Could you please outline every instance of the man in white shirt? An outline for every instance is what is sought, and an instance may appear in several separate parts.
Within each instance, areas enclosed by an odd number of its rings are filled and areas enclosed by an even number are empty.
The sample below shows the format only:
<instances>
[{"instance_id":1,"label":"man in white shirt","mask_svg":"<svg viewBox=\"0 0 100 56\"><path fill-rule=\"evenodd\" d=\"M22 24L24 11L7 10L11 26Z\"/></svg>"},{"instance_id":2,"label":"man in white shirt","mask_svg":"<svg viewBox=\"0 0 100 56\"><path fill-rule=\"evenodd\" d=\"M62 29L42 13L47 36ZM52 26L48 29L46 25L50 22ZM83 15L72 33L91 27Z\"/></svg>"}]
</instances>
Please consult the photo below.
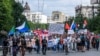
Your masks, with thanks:
<instances>
[{"instance_id":1,"label":"man in white shirt","mask_svg":"<svg viewBox=\"0 0 100 56\"><path fill-rule=\"evenodd\" d=\"M56 51L58 42L57 38L55 37L53 40L53 50Z\"/></svg>"},{"instance_id":2,"label":"man in white shirt","mask_svg":"<svg viewBox=\"0 0 100 56\"><path fill-rule=\"evenodd\" d=\"M71 51L72 47L72 39L71 35L68 35L67 38L68 50L69 51Z\"/></svg>"},{"instance_id":3,"label":"man in white shirt","mask_svg":"<svg viewBox=\"0 0 100 56\"><path fill-rule=\"evenodd\" d=\"M10 50L9 54L12 56L12 46L13 44L12 37L10 37L9 42L9 52Z\"/></svg>"}]
</instances>

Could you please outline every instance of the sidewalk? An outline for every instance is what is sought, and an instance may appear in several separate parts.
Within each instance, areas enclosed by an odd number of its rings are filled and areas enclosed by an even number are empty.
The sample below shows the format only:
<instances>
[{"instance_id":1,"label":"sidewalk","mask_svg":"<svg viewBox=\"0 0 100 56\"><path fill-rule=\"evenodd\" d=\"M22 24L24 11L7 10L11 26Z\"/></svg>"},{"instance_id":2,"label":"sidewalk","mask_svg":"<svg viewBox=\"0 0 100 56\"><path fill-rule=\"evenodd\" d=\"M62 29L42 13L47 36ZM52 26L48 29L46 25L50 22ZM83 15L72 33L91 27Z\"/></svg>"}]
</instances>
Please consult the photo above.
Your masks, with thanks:
<instances>
[{"instance_id":1,"label":"sidewalk","mask_svg":"<svg viewBox=\"0 0 100 56\"><path fill-rule=\"evenodd\" d=\"M2 56L2 51L0 49L0 56Z\"/></svg>"}]
</instances>

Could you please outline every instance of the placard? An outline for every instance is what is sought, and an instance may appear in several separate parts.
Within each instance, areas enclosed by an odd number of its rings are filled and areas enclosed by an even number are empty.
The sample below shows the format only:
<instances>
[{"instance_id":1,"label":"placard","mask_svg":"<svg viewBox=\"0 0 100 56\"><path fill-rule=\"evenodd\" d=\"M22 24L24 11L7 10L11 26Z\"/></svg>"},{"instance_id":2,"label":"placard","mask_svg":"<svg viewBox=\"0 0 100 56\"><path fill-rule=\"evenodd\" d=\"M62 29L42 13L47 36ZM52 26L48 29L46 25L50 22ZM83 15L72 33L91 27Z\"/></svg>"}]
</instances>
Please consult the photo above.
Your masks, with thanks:
<instances>
[{"instance_id":1,"label":"placard","mask_svg":"<svg viewBox=\"0 0 100 56\"><path fill-rule=\"evenodd\" d=\"M49 33L52 34L63 34L64 32L64 24L57 24L59 23L55 24L57 23L51 23L53 24L49 24Z\"/></svg>"}]
</instances>

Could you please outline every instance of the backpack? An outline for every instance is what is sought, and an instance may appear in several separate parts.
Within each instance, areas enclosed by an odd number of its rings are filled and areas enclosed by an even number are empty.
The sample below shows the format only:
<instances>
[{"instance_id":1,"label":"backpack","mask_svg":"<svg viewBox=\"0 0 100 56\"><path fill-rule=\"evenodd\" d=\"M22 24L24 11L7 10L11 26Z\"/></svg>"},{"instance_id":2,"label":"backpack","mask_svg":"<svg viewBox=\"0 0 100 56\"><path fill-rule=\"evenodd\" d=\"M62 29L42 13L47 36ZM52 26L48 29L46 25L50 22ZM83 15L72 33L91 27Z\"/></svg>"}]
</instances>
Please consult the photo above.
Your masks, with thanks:
<instances>
[{"instance_id":1,"label":"backpack","mask_svg":"<svg viewBox=\"0 0 100 56\"><path fill-rule=\"evenodd\" d=\"M42 44L45 45L47 44L47 40L43 39L45 40L42 40Z\"/></svg>"},{"instance_id":2,"label":"backpack","mask_svg":"<svg viewBox=\"0 0 100 56\"><path fill-rule=\"evenodd\" d=\"M26 41L25 40L21 40L21 44L22 46L26 46Z\"/></svg>"}]
</instances>

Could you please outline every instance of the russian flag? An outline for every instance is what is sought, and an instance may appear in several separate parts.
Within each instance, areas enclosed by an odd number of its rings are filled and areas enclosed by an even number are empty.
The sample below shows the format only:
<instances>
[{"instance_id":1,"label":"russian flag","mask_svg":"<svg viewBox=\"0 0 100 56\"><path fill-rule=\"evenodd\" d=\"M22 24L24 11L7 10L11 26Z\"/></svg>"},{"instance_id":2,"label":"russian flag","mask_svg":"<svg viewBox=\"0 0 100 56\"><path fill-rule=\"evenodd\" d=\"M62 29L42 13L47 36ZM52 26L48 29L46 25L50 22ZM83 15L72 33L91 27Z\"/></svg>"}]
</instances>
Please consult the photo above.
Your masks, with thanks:
<instances>
[{"instance_id":1,"label":"russian flag","mask_svg":"<svg viewBox=\"0 0 100 56\"><path fill-rule=\"evenodd\" d=\"M75 22L73 21L71 25L70 30L75 30L76 26Z\"/></svg>"}]
</instances>

